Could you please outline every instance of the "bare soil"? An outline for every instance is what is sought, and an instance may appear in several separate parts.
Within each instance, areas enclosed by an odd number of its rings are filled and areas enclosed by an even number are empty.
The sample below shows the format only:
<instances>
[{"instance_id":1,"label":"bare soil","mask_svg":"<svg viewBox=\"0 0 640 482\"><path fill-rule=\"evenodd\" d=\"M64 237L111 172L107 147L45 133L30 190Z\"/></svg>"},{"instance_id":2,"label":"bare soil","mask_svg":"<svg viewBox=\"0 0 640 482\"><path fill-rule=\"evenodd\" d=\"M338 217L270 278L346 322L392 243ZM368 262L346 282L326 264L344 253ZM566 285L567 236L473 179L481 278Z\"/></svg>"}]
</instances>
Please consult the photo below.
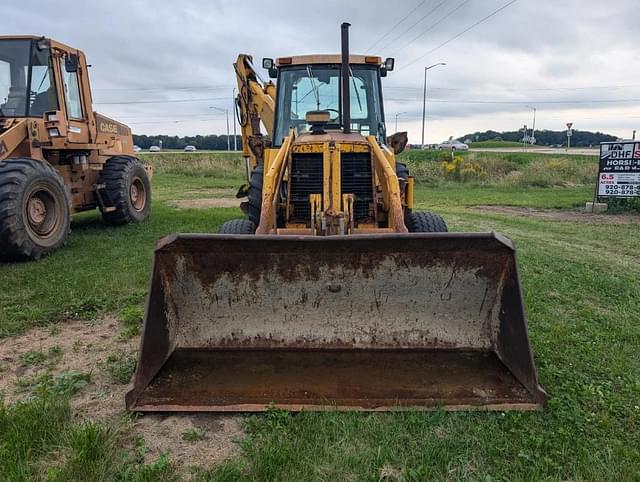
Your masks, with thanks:
<instances>
[{"instance_id":1,"label":"bare soil","mask_svg":"<svg viewBox=\"0 0 640 482\"><path fill-rule=\"evenodd\" d=\"M237 198L223 197L218 198L201 198L169 201L168 203L169 207L186 209L191 208L203 209L216 208L236 208L240 206L240 202Z\"/></svg>"},{"instance_id":2,"label":"bare soil","mask_svg":"<svg viewBox=\"0 0 640 482\"><path fill-rule=\"evenodd\" d=\"M640 224L640 215L634 214L598 214L575 210L541 209L508 206L486 205L471 206L470 209L479 211L513 215L557 221L580 222L595 224Z\"/></svg>"},{"instance_id":3,"label":"bare soil","mask_svg":"<svg viewBox=\"0 0 640 482\"><path fill-rule=\"evenodd\" d=\"M52 375L71 370L91 374L90 382L71 398L71 404L74 416L84 419L106 421L125 412L124 395L130 386L114 382L105 367L108 356L113 352L136 353L140 339L126 340L119 339L120 324L115 317L107 317L97 322L69 321L58 324L53 332L46 328L34 328L20 336L0 339L0 393L4 394L5 403L10 404L30 396L30 391L19 386L19 381L49 371ZM130 436L143 436L148 451L145 457L151 462L164 452L172 462L192 466L210 466L235 453L237 446L234 441L242 436L241 416L202 414L189 415L175 414L150 414L135 418ZM39 351L48 356L46 361L27 367L19 355L30 351ZM203 435L198 440L188 441L183 439L183 434L190 429L195 429ZM52 347L60 347L63 355L56 357L47 355Z\"/></svg>"}]
</instances>

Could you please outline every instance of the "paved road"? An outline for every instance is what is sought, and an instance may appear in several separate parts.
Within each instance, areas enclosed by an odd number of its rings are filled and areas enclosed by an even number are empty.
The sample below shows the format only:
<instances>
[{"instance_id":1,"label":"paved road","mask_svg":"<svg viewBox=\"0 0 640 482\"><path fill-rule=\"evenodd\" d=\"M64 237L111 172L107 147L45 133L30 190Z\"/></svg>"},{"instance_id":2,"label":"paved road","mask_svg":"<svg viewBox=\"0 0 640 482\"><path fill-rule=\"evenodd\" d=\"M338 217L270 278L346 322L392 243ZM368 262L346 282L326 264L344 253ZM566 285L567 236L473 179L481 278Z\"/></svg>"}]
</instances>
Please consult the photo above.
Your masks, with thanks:
<instances>
[{"instance_id":1,"label":"paved road","mask_svg":"<svg viewBox=\"0 0 640 482\"><path fill-rule=\"evenodd\" d=\"M582 155L585 156L599 156L599 148L572 148L568 150L564 148L540 147L531 147L526 149L520 148L515 148L471 148L470 151L475 152L524 152L544 154Z\"/></svg>"}]
</instances>

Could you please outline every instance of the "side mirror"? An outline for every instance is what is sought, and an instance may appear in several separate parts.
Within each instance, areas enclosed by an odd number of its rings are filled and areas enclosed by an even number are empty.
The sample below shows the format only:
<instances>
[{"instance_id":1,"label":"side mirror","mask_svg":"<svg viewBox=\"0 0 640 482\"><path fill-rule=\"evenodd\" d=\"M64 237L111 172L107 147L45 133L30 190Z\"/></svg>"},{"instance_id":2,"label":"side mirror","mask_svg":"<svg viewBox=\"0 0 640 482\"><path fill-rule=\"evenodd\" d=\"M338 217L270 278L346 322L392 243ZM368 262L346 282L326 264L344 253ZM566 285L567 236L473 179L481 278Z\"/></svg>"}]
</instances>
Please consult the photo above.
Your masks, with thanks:
<instances>
[{"instance_id":1,"label":"side mirror","mask_svg":"<svg viewBox=\"0 0 640 482\"><path fill-rule=\"evenodd\" d=\"M263 68L268 70L269 77L272 78L277 78L277 68L276 68L274 60L271 58L263 58L262 60L262 64Z\"/></svg>"},{"instance_id":2,"label":"side mirror","mask_svg":"<svg viewBox=\"0 0 640 482\"><path fill-rule=\"evenodd\" d=\"M387 58L384 63L384 67L386 71L392 71L394 70L395 60L394 58Z\"/></svg>"},{"instance_id":3,"label":"side mirror","mask_svg":"<svg viewBox=\"0 0 640 482\"><path fill-rule=\"evenodd\" d=\"M67 73L74 73L78 71L78 55L76 54L67 54L65 57L65 69Z\"/></svg>"}]
</instances>

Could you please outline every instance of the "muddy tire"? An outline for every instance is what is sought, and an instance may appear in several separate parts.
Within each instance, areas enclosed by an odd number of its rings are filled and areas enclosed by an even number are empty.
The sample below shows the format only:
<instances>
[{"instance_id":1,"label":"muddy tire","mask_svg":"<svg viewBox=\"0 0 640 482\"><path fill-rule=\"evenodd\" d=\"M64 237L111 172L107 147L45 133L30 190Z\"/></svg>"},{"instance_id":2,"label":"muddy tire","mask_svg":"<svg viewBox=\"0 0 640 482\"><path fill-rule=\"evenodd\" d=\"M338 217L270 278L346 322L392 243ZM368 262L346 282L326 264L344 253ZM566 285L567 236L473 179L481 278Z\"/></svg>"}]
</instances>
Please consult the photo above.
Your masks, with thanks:
<instances>
[{"instance_id":1,"label":"muddy tire","mask_svg":"<svg viewBox=\"0 0 640 482\"><path fill-rule=\"evenodd\" d=\"M254 222L250 220L246 219L235 219L223 223L219 230L219 234L235 234L250 235L255 234L256 226Z\"/></svg>"},{"instance_id":2,"label":"muddy tire","mask_svg":"<svg viewBox=\"0 0 640 482\"><path fill-rule=\"evenodd\" d=\"M247 197L247 201L243 205L243 209L248 219L256 225L258 225L260 221L261 206L262 202L263 178L264 171L263 164L260 164L255 167L251 173L249 183L249 188Z\"/></svg>"},{"instance_id":3,"label":"muddy tire","mask_svg":"<svg viewBox=\"0 0 640 482\"><path fill-rule=\"evenodd\" d=\"M415 212L408 215L407 227L410 232L432 233L437 232L449 232L445 222L441 216L430 212Z\"/></svg>"},{"instance_id":4,"label":"muddy tire","mask_svg":"<svg viewBox=\"0 0 640 482\"><path fill-rule=\"evenodd\" d=\"M396 170L396 174L400 183L401 189L402 191L402 185L403 181L406 184L410 174L409 170L405 163L396 162L395 168ZM405 221L411 214L411 209L405 206L404 211L404 215Z\"/></svg>"},{"instance_id":5,"label":"muddy tire","mask_svg":"<svg viewBox=\"0 0 640 482\"><path fill-rule=\"evenodd\" d=\"M112 211L106 211L101 206L102 216L107 225L121 225L129 223L139 223L144 221L149 217L151 206L151 187L147 172L138 159L127 156L114 156L107 161L100 175L99 183L104 184L106 196L103 198L106 204L116 208Z\"/></svg>"},{"instance_id":6,"label":"muddy tire","mask_svg":"<svg viewBox=\"0 0 640 482\"><path fill-rule=\"evenodd\" d=\"M52 166L47 163L28 158L11 158L0 163L0 259L7 261L32 260L41 258L63 246L70 231L70 223L71 219L69 195L62 178Z\"/></svg>"},{"instance_id":7,"label":"muddy tire","mask_svg":"<svg viewBox=\"0 0 640 482\"><path fill-rule=\"evenodd\" d=\"M409 170L406 165L406 164L398 162L396 162L396 174L398 178L407 179L408 179L409 175L410 175Z\"/></svg>"}]
</instances>

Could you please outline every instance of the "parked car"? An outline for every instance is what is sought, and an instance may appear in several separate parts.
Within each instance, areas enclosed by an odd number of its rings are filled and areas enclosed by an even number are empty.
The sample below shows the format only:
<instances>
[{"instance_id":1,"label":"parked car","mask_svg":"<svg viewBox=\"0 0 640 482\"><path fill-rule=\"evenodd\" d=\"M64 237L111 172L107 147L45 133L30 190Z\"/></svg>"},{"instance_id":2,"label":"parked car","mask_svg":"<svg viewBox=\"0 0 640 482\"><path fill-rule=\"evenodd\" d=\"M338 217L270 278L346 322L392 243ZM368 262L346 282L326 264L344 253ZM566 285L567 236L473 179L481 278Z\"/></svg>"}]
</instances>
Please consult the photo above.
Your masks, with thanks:
<instances>
[{"instance_id":1,"label":"parked car","mask_svg":"<svg viewBox=\"0 0 640 482\"><path fill-rule=\"evenodd\" d=\"M154 146L156 145L149 147L149 152L160 152L161 150L159 146Z\"/></svg>"},{"instance_id":2,"label":"parked car","mask_svg":"<svg viewBox=\"0 0 640 482\"><path fill-rule=\"evenodd\" d=\"M184 151L187 152L195 152L197 150L195 146L191 145L188 145L184 147Z\"/></svg>"},{"instance_id":3,"label":"parked car","mask_svg":"<svg viewBox=\"0 0 640 482\"><path fill-rule=\"evenodd\" d=\"M438 150L462 151L468 151L470 146L457 140L448 140L438 145Z\"/></svg>"},{"instance_id":4,"label":"parked car","mask_svg":"<svg viewBox=\"0 0 640 482\"><path fill-rule=\"evenodd\" d=\"M135 145L133 147L133 151L136 152L136 153L141 151L142 150L139 146Z\"/></svg>"}]
</instances>

